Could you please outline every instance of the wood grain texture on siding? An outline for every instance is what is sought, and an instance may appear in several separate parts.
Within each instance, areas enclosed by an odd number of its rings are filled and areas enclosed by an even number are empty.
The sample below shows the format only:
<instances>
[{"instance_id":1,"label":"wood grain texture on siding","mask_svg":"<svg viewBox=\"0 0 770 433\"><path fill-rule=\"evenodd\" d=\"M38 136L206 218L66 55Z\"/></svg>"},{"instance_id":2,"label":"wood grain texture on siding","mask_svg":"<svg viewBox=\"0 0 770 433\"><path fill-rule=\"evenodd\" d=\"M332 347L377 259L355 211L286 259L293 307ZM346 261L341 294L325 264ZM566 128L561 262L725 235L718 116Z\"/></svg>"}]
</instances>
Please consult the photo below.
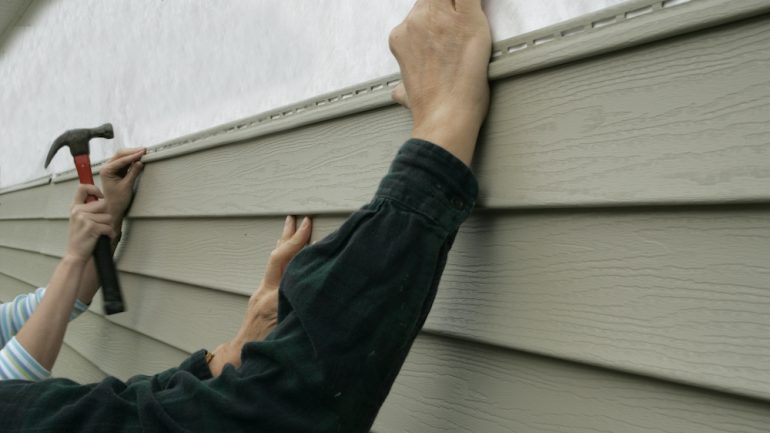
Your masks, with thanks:
<instances>
[{"instance_id":1,"label":"wood grain texture on siding","mask_svg":"<svg viewBox=\"0 0 770 433\"><path fill-rule=\"evenodd\" d=\"M0 272L0 302L11 302L17 295L34 291L36 287L26 282L5 273Z\"/></svg>"},{"instance_id":2,"label":"wood grain texture on siding","mask_svg":"<svg viewBox=\"0 0 770 433\"><path fill-rule=\"evenodd\" d=\"M220 344L230 340L236 335L248 305L248 297L244 296L177 283L123 272L120 277L127 309L123 313L104 317L108 320L187 352L193 352L204 348L212 351ZM101 292L98 292L90 309L99 315L103 311Z\"/></svg>"},{"instance_id":3,"label":"wood grain texture on siding","mask_svg":"<svg viewBox=\"0 0 770 433\"><path fill-rule=\"evenodd\" d=\"M126 240L125 249L118 263L119 269L135 273L247 295L251 294L261 281L267 260L282 232L284 217L255 219L239 218L215 219L137 219L132 222L130 235Z\"/></svg>"},{"instance_id":4,"label":"wood grain texture on siding","mask_svg":"<svg viewBox=\"0 0 770 433\"><path fill-rule=\"evenodd\" d=\"M648 379L476 344L469 344L423 335L417 339L374 425L374 431L381 433L413 432L428 433L463 432L501 433L505 432L668 433L765 433L770 422L770 405L766 402L749 400Z\"/></svg>"},{"instance_id":5,"label":"wood grain texture on siding","mask_svg":"<svg viewBox=\"0 0 770 433\"><path fill-rule=\"evenodd\" d=\"M38 253L22 250L0 247L0 273L4 274L38 287L45 287L49 280L58 261L58 258L43 255Z\"/></svg>"},{"instance_id":6,"label":"wood grain texture on siding","mask_svg":"<svg viewBox=\"0 0 770 433\"><path fill-rule=\"evenodd\" d=\"M770 181L770 79L766 72L770 67L770 19L763 18L705 31L504 80L494 83L492 108L482 136L475 168L481 181L481 207L573 206L768 200ZM131 214L135 216L252 215L353 210L369 199L399 144L408 136L411 127L407 111L397 107L386 107L253 140L148 164Z\"/></svg>"},{"instance_id":7,"label":"wood grain texture on siding","mask_svg":"<svg viewBox=\"0 0 770 433\"><path fill-rule=\"evenodd\" d=\"M138 374L154 374L179 365L189 354L141 334L118 325L91 311L87 311L69 325L64 341L75 350L88 359L101 370L108 374L123 380Z\"/></svg>"},{"instance_id":8,"label":"wood grain texture on siding","mask_svg":"<svg viewBox=\"0 0 770 433\"><path fill-rule=\"evenodd\" d=\"M69 346L67 344L63 344L52 371L52 377L57 378L66 378L82 384L99 382L107 376L106 374L97 367L89 360L81 355Z\"/></svg>"},{"instance_id":9,"label":"wood grain texture on siding","mask_svg":"<svg viewBox=\"0 0 770 433\"><path fill-rule=\"evenodd\" d=\"M37 252L43 251L42 244L46 238L46 232L51 224L47 221L42 219L22 219L18 220L0 220L0 246L27 250ZM67 228L65 224L64 230L66 234Z\"/></svg>"},{"instance_id":10,"label":"wood grain texture on siding","mask_svg":"<svg viewBox=\"0 0 770 433\"><path fill-rule=\"evenodd\" d=\"M756 396L770 397L770 282L767 260L770 256L770 207L746 206L736 208L714 207L565 211L491 212L474 214L463 226L453 248L432 313L426 324L427 329L491 343ZM136 220L119 268L149 276L249 295L262 276L263 267L281 228L282 218L234 219ZM316 220L316 237L328 233L340 224L343 219L321 217Z\"/></svg>"},{"instance_id":11,"label":"wood grain texture on siding","mask_svg":"<svg viewBox=\"0 0 770 433\"><path fill-rule=\"evenodd\" d=\"M204 348L212 349L235 336L248 304L248 296L214 290L121 272L120 279L127 308L125 313L103 317L109 321L188 353ZM0 248L0 277L12 282L4 283L8 294L14 293L18 294L33 291L36 287L45 285L57 263L57 258L20 250ZM90 307L90 313L103 316L101 292L97 293Z\"/></svg>"},{"instance_id":12,"label":"wood grain texture on siding","mask_svg":"<svg viewBox=\"0 0 770 433\"><path fill-rule=\"evenodd\" d=\"M40 218L45 215L49 196L50 189L48 185L43 185L26 189L0 194L0 219ZM74 198L74 190L72 196Z\"/></svg>"},{"instance_id":13,"label":"wood grain texture on siding","mask_svg":"<svg viewBox=\"0 0 770 433\"><path fill-rule=\"evenodd\" d=\"M65 219L27 219L23 220L0 220L0 246L18 249L60 257L64 254L67 245L69 225L69 221Z\"/></svg>"}]
</instances>

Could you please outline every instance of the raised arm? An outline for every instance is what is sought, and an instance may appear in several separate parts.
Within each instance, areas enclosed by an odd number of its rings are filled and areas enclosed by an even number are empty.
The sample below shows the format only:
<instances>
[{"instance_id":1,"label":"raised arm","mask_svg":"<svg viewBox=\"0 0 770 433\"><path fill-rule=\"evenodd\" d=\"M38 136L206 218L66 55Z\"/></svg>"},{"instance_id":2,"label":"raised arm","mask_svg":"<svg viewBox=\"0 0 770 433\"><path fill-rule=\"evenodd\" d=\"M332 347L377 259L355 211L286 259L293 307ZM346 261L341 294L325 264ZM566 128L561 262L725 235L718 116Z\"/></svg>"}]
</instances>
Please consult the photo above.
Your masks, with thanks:
<instances>
[{"instance_id":1,"label":"raised arm","mask_svg":"<svg viewBox=\"0 0 770 433\"><path fill-rule=\"evenodd\" d=\"M102 199L83 205L87 195L103 196L95 186L81 185L78 189L70 218L68 246L65 254L57 266L47 286L46 293L33 313L16 335L6 345L23 365L39 373L50 371L60 350L64 333L75 303L84 268L90 258L97 239L101 235L115 236L110 224L111 218L106 212L106 205Z\"/></svg>"},{"instance_id":2,"label":"raised arm","mask_svg":"<svg viewBox=\"0 0 770 433\"><path fill-rule=\"evenodd\" d=\"M119 150L102 169L100 174L107 210L112 219L112 226L118 240L121 234L123 219L127 209L133 197L133 188L135 181L143 169L143 164L140 160L145 153L145 148L131 148ZM85 304L90 304L99 286L98 276L93 259L90 259L83 273L81 282L78 292L78 299ZM116 242L112 242L113 252L117 246Z\"/></svg>"}]
</instances>

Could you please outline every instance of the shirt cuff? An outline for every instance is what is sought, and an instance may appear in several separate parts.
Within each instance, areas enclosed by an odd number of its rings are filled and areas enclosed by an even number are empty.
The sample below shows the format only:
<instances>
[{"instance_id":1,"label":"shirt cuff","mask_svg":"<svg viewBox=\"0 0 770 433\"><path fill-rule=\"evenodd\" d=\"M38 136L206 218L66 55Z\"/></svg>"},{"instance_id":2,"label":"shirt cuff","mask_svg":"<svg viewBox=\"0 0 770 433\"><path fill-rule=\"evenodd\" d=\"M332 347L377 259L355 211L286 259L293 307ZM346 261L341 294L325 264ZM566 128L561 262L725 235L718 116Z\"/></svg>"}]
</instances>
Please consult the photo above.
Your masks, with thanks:
<instances>
[{"instance_id":1,"label":"shirt cuff","mask_svg":"<svg viewBox=\"0 0 770 433\"><path fill-rule=\"evenodd\" d=\"M70 318L70 320L71 320L77 317L87 310L88 310L89 306L81 301L81 300L76 298Z\"/></svg>"},{"instance_id":2,"label":"shirt cuff","mask_svg":"<svg viewBox=\"0 0 770 433\"><path fill-rule=\"evenodd\" d=\"M402 146L392 164L388 173L381 182L375 197L391 199L427 217L449 232L455 231L468 216L474 207L478 192L478 183L470 168L448 151L430 142L417 139L410 139Z\"/></svg>"},{"instance_id":3,"label":"shirt cuff","mask_svg":"<svg viewBox=\"0 0 770 433\"><path fill-rule=\"evenodd\" d=\"M33 381L39 381L44 380L50 377L51 373L41 365L36 359L32 357L22 345L13 337L0 352L0 374L3 379L17 379Z\"/></svg>"}]
</instances>

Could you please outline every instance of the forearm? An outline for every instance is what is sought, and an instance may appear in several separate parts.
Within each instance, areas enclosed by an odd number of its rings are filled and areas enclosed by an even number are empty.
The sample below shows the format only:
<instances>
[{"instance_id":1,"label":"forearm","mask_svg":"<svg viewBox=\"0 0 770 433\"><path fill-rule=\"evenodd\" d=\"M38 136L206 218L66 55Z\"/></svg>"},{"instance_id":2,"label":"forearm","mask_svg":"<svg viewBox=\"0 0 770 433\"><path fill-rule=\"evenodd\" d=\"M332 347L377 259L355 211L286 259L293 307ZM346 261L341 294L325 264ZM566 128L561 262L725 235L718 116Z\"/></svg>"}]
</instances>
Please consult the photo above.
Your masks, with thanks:
<instances>
[{"instance_id":1,"label":"forearm","mask_svg":"<svg viewBox=\"0 0 770 433\"><path fill-rule=\"evenodd\" d=\"M66 255L60 262L54 272L46 290L46 294L33 314L16 335L16 339L27 352L31 356L47 370L51 369L58 355L72 310L73 305L78 294L77 290L85 267L85 261Z\"/></svg>"}]
</instances>

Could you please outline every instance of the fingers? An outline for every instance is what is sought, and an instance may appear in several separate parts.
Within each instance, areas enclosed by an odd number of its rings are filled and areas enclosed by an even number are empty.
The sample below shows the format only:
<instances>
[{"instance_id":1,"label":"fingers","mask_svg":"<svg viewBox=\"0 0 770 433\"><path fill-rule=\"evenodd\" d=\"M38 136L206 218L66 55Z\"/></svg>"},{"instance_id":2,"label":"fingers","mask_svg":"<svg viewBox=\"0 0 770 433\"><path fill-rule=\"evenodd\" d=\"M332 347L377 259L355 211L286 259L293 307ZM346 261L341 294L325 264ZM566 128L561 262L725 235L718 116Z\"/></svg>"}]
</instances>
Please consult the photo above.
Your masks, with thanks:
<instances>
[{"instance_id":1,"label":"fingers","mask_svg":"<svg viewBox=\"0 0 770 433\"><path fill-rule=\"evenodd\" d=\"M296 217L289 215L285 221L281 238L279 242L288 240L295 234L296 230Z\"/></svg>"},{"instance_id":2,"label":"fingers","mask_svg":"<svg viewBox=\"0 0 770 433\"><path fill-rule=\"evenodd\" d=\"M92 222L99 224L103 224L112 227L112 223L113 219L109 214L105 213L89 213L88 217Z\"/></svg>"},{"instance_id":3,"label":"fingers","mask_svg":"<svg viewBox=\"0 0 770 433\"><path fill-rule=\"evenodd\" d=\"M113 217L107 211L107 203L103 200L99 200L88 203L74 205L71 212L71 220L84 227L87 231L98 234L103 234L114 238L113 223Z\"/></svg>"},{"instance_id":4,"label":"fingers","mask_svg":"<svg viewBox=\"0 0 770 433\"><path fill-rule=\"evenodd\" d=\"M125 178L128 183L133 183L142 171L143 171L144 165L142 162L137 160L130 165L127 174Z\"/></svg>"},{"instance_id":5,"label":"fingers","mask_svg":"<svg viewBox=\"0 0 770 433\"><path fill-rule=\"evenodd\" d=\"M122 149L116 153L102 169L101 174L104 176L112 176L123 177L123 173L127 173L135 178L138 173L133 173L135 165L136 166L142 167L140 160L147 150L143 148L139 148L137 149Z\"/></svg>"},{"instance_id":6,"label":"fingers","mask_svg":"<svg viewBox=\"0 0 770 433\"><path fill-rule=\"evenodd\" d=\"M391 93L392 99L399 104L409 109L409 102L408 95L404 85L402 81L395 87Z\"/></svg>"},{"instance_id":7,"label":"fingers","mask_svg":"<svg viewBox=\"0 0 770 433\"><path fill-rule=\"evenodd\" d=\"M103 198L102 192L94 185L80 184L78 188L74 199L72 204L80 204L84 203L86 199L90 194L99 198Z\"/></svg>"},{"instance_id":8,"label":"fingers","mask_svg":"<svg viewBox=\"0 0 770 433\"><path fill-rule=\"evenodd\" d=\"M113 228L110 224L95 223L91 226L93 232L99 236L106 236L112 239L116 236L116 234Z\"/></svg>"},{"instance_id":9,"label":"fingers","mask_svg":"<svg viewBox=\"0 0 770 433\"><path fill-rule=\"evenodd\" d=\"M294 218L290 217L285 221L283 235L288 237L280 239L278 244L271 254L267 266L264 279L265 283L276 288L279 284L285 268L289 262L309 241L312 231L312 221L307 217L304 218L302 223L298 228Z\"/></svg>"},{"instance_id":10,"label":"fingers","mask_svg":"<svg viewBox=\"0 0 770 433\"><path fill-rule=\"evenodd\" d=\"M96 236L105 235L112 238L116 234L113 227L113 218L106 212L106 208L103 201L85 204L77 205L73 207L71 218L71 224L81 228L77 229L85 234Z\"/></svg>"},{"instance_id":11,"label":"fingers","mask_svg":"<svg viewBox=\"0 0 770 433\"><path fill-rule=\"evenodd\" d=\"M138 153L142 154L146 153L146 148L124 148L119 150L110 158L109 162L113 162L126 156L130 156Z\"/></svg>"}]
</instances>

